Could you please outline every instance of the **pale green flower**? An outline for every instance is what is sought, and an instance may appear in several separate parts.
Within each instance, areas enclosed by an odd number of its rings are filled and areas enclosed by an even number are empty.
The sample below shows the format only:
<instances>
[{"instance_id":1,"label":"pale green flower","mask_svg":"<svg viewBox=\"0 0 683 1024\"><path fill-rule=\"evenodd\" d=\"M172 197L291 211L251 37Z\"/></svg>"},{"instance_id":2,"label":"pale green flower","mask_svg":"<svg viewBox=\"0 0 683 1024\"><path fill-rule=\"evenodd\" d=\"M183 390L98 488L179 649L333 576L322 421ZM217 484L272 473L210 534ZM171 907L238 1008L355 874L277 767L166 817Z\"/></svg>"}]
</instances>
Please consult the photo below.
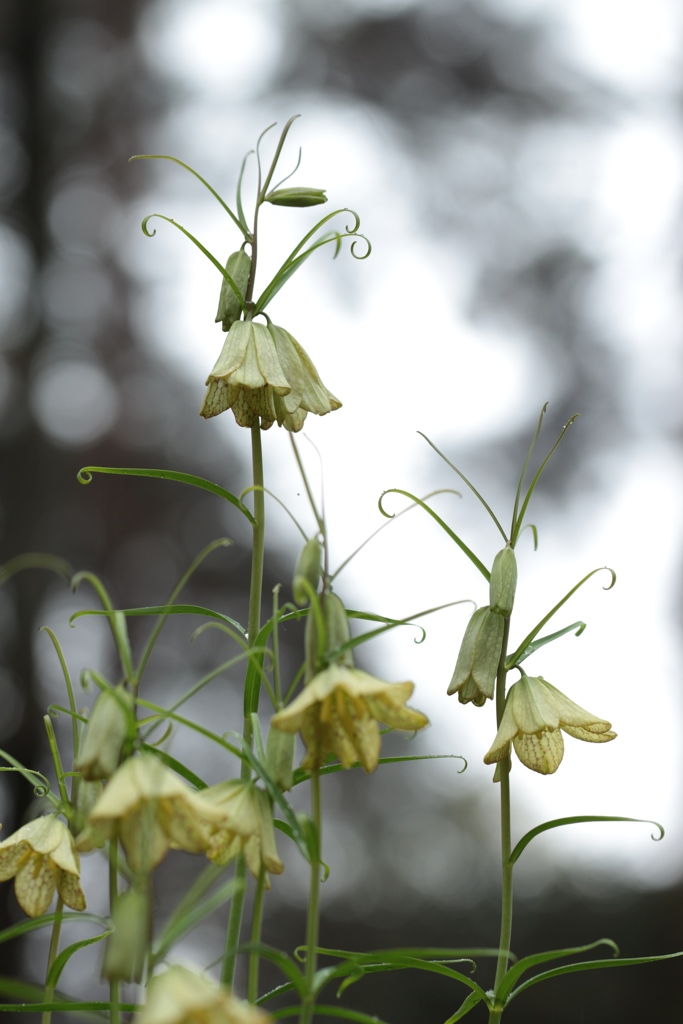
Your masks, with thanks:
<instances>
[{"instance_id":1,"label":"pale green flower","mask_svg":"<svg viewBox=\"0 0 683 1024\"><path fill-rule=\"evenodd\" d=\"M218 359L206 382L208 388L201 411L203 417L210 418L232 408L237 424L247 427L253 426L258 415L262 429L267 429L275 422L293 432L300 430L308 412L323 415L341 406L340 402L326 389L306 352L287 331L273 324L266 325L250 320L238 320L232 324Z\"/></svg>"},{"instance_id":2,"label":"pale green flower","mask_svg":"<svg viewBox=\"0 0 683 1024\"><path fill-rule=\"evenodd\" d=\"M308 750L301 766L312 771L322 766L333 753L347 769L359 760L368 773L377 767L380 750L379 720L392 728L410 731L421 729L429 723L427 717L417 710L404 706L414 690L413 682L387 683L357 669L334 663L315 675L295 700L272 718L272 726L285 732L300 732Z\"/></svg>"},{"instance_id":3,"label":"pale green flower","mask_svg":"<svg viewBox=\"0 0 683 1024\"><path fill-rule=\"evenodd\" d=\"M227 987L218 984L179 965L174 965L163 973L152 978L147 987L147 1001L138 1018L138 1024L272 1024L272 1017L256 1007L235 998Z\"/></svg>"},{"instance_id":4,"label":"pale green flower","mask_svg":"<svg viewBox=\"0 0 683 1024\"><path fill-rule=\"evenodd\" d=\"M501 723L493 743L484 758L485 764L492 764L509 757L511 742L521 762L531 770L544 774L554 774L562 761L564 750L562 731L575 738L594 743L608 742L617 736L611 729L611 723L601 719L582 708L541 677L522 676L509 690Z\"/></svg>"},{"instance_id":5,"label":"pale green flower","mask_svg":"<svg viewBox=\"0 0 683 1024\"><path fill-rule=\"evenodd\" d=\"M221 812L185 784L154 755L144 753L127 759L113 775L92 809L88 827L78 838L78 848L87 849L118 836L123 846L130 866L134 871L149 871L161 861L170 847L196 853L206 851L212 829L221 821Z\"/></svg>"},{"instance_id":6,"label":"pale green flower","mask_svg":"<svg viewBox=\"0 0 683 1024\"><path fill-rule=\"evenodd\" d=\"M66 825L54 815L45 815L26 824L0 844L0 882L15 878L14 888L17 900L22 910L30 917L38 917L46 912L51 903L56 889L66 905L75 910L84 910L86 905L85 897L80 884L80 862L73 838Z\"/></svg>"},{"instance_id":7,"label":"pale green flower","mask_svg":"<svg viewBox=\"0 0 683 1024\"><path fill-rule=\"evenodd\" d=\"M271 807L267 794L253 783L240 780L229 780L202 790L201 797L222 813L222 820L213 829L206 852L208 858L219 865L225 864L241 851L244 855L247 866L254 877L258 879L262 867L266 869L265 884L269 887L268 872L278 874L285 870L276 848Z\"/></svg>"},{"instance_id":8,"label":"pale green flower","mask_svg":"<svg viewBox=\"0 0 683 1024\"><path fill-rule=\"evenodd\" d=\"M504 630L504 617L487 606L483 606L475 611L468 622L458 655L453 675L447 693L451 695L457 692L460 703L472 702L477 706L481 706L494 695L496 677L502 650Z\"/></svg>"}]
</instances>

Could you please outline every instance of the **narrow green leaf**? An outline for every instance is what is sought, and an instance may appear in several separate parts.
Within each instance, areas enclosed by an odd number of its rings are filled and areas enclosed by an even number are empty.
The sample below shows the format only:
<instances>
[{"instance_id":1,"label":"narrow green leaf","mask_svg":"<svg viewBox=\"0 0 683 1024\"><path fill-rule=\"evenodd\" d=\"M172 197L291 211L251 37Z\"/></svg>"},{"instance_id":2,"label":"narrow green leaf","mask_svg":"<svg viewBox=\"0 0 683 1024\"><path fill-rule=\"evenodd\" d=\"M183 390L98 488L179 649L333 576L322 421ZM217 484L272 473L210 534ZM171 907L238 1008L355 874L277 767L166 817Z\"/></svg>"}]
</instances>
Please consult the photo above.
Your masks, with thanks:
<instances>
[{"instance_id":1,"label":"narrow green leaf","mask_svg":"<svg viewBox=\"0 0 683 1024\"><path fill-rule=\"evenodd\" d=\"M382 504L385 495L391 493L397 493L405 496L425 510L442 528L461 549L464 553L483 575L488 583L490 580L490 572L471 550L434 510L423 501L407 491L399 488L391 488L382 492L378 502L380 512L388 518L393 518L393 515L385 511Z\"/></svg>"},{"instance_id":2,"label":"narrow green leaf","mask_svg":"<svg viewBox=\"0 0 683 1024\"><path fill-rule=\"evenodd\" d=\"M141 749L152 753L168 767L175 772L198 790L204 789L208 784L204 781L181 762L164 751L147 743L141 743Z\"/></svg>"},{"instance_id":3,"label":"narrow green leaf","mask_svg":"<svg viewBox=\"0 0 683 1024\"><path fill-rule=\"evenodd\" d=\"M289 980L300 996L305 995L306 983L301 971L292 958L282 951L263 943L257 942L242 943L238 948L238 952L258 952L260 956L276 965Z\"/></svg>"},{"instance_id":4,"label":"narrow green leaf","mask_svg":"<svg viewBox=\"0 0 683 1024\"><path fill-rule=\"evenodd\" d=\"M456 1012L443 1023L446 1024L454 1024L464 1018L474 1006L478 1005L482 1000L482 996L476 992L471 992L464 1001ZM485 995L483 1000L490 1009L494 1005Z\"/></svg>"},{"instance_id":5,"label":"narrow green leaf","mask_svg":"<svg viewBox=\"0 0 683 1024\"><path fill-rule=\"evenodd\" d=\"M168 470L112 467L87 466L78 471L77 478L80 483L87 485L92 481L92 475L96 473L113 475L134 476L170 480L190 485L210 492L227 500L242 512L253 526L255 524L255 520L251 512L235 495L216 484L204 478L191 474Z\"/></svg>"},{"instance_id":6,"label":"narrow green leaf","mask_svg":"<svg viewBox=\"0 0 683 1024\"><path fill-rule=\"evenodd\" d=\"M333 1005L316 1004L316 1015L339 1018L360 1024L389 1024L385 1020L374 1015L369 1015L359 1011ZM283 1019L300 1015L301 1005L284 1008L270 1012L275 1019Z\"/></svg>"},{"instance_id":7,"label":"narrow green leaf","mask_svg":"<svg viewBox=\"0 0 683 1024\"><path fill-rule=\"evenodd\" d=\"M462 774L467 769L467 760L461 755L406 755L391 757L379 757L378 765L415 761L439 759L461 759L465 765L457 773ZM318 770L321 776L332 774L346 770L341 763L336 763L323 766ZM311 773L304 769L298 768L294 770L293 786L310 780ZM351 768L358 768L362 767L360 762L356 762Z\"/></svg>"},{"instance_id":8,"label":"narrow green leaf","mask_svg":"<svg viewBox=\"0 0 683 1024\"><path fill-rule=\"evenodd\" d=\"M508 1002L527 989L538 983L567 974L593 970L614 968L659 962L683 956L683 951L675 953L651 956L611 959L582 962L577 964L571 964L556 968L535 976L524 982L513 991L508 998Z\"/></svg>"},{"instance_id":9,"label":"narrow green leaf","mask_svg":"<svg viewBox=\"0 0 683 1024\"><path fill-rule=\"evenodd\" d=\"M106 930L108 924L107 919L99 915L83 912L70 912L64 911L58 915L54 913L42 915L41 917L23 920L5 929L0 932L0 944L14 939L32 931L41 929L52 925L59 916L64 923L76 921L80 923L94 923Z\"/></svg>"},{"instance_id":10,"label":"narrow green leaf","mask_svg":"<svg viewBox=\"0 0 683 1024\"><path fill-rule=\"evenodd\" d=\"M508 658L508 662L517 663L519 659L544 626L569 599L593 576L597 573L605 570L611 574L611 582L609 586L602 588L609 591L616 584L616 573L610 567L604 566L595 569L590 572L579 581L551 610L532 630L524 639L515 652Z\"/></svg>"},{"instance_id":11,"label":"narrow green leaf","mask_svg":"<svg viewBox=\"0 0 683 1024\"><path fill-rule=\"evenodd\" d=\"M514 662L509 657L506 661L506 670L508 671L520 664L538 649L573 631L577 637L581 635L586 628L586 623L582 621L578 621L554 633L535 640L526 648Z\"/></svg>"},{"instance_id":12,"label":"narrow green leaf","mask_svg":"<svg viewBox=\"0 0 683 1024\"><path fill-rule=\"evenodd\" d=\"M602 938L591 943L579 946L545 951L522 958L507 971L496 994L496 998L505 1003L517 980L527 971L531 968L550 961L567 957L580 955L603 945L609 946L614 952L616 958L619 954L619 948L611 939Z\"/></svg>"},{"instance_id":13,"label":"narrow green leaf","mask_svg":"<svg viewBox=\"0 0 683 1024\"><path fill-rule=\"evenodd\" d=\"M219 194L202 176L189 165L175 157L163 154L138 154L129 158L129 162L137 160L168 160L182 167L198 179L217 200L225 211L244 235L248 241L251 237L246 227L232 211Z\"/></svg>"},{"instance_id":14,"label":"narrow green leaf","mask_svg":"<svg viewBox=\"0 0 683 1024\"><path fill-rule=\"evenodd\" d=\"M660 831L660 835L650 837L655 841L661 840L664 835L664 829L662 825L655 821L648 819L638 819L630 817L595 815L580 815L554 819L546 822L532 829L524 835L514 848L508 860L510 866L516 862L523 851L533 838L545 831L565 825L587 822L636 822L654 824Z\"/></svg>"},{"instance_id":15,"label":"narrow green leaf","mask_svg":"<svg viewBox=\"0 0 683 1024\"><path fill-rule=\"evenodd\" d=\"M463 480L483 506L493 521L502 536L505 543L509 540L499 521L490 507L483 497L469 480L441 451L430 439L428 436L421 431L417 431L450 468Z\"/></svg>"},{"instance_id":16,"label":"narrow green leaf","mask_svg":"<svg viewBox=\"0 0 683 1024\"><path fill-rule=\"evenodd\" d=\"M68 584L73 573L73 569L67 561L52 554L32 552L17 556L9 560L0 567L0 586L13 576L27 569L43 569L54 572L62 577Z\"/></svg>"},{"instance_id":17,"label":"narrow green leaf","mask_svg":"<svg viewBox=\"0 0 683 1024\"><path fill-rule=\"evenodd\" d=\"M183 615L201 615L209 617L230 625L243 635L245 635L244 628L235 620L217 611L201 606L186 604L179 604L171 606L165 605L124 609L120 610L123 615L130 616ZM91 615L96 616L106 615L111 617L114 613L113 611L94 609L85 609L75 613L69 618L70 625L78 618Z\"/></svg>"},{"instance_id":18,"label":"narrow green leaf","mask_svg":"<svg viewBox=\"0 0 683 1024\"><path fill-rule=\"evenodd\" d=\"M50 969L46 982L46 987L53 988L56 986L63 971L71 957L82 948L92 945L106 938L112 933L110 929L96 936L87 938L76 942L64 949L55 959Z\"/></svg>"}]
</instances>

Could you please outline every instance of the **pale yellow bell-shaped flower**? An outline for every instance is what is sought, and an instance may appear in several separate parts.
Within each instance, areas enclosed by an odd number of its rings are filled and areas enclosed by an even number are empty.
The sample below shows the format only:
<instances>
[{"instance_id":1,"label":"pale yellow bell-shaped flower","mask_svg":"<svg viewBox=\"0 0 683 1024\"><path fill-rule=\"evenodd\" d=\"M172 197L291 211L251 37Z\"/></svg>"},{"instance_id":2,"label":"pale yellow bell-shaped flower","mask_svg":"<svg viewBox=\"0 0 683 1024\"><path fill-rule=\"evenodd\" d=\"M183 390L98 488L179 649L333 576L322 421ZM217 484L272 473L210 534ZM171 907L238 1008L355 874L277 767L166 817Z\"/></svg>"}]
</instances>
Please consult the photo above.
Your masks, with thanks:
<instances>
[{"instance_id":1,"label":"pale yellow bell-shaped flower","mask_svg":"<svg viewBox=\"0 0 683 1024\"><path fill-rule=\"evenodd\" d=\"M379 721L393 728L409 731L421 729L429 723L427 717L415 709L405 706L414 689L413 682L388 683L358 669L334 663L314 676L295 700L272 718L272 727L287 732L300 732L308 750L301 765L310 771L321 767L333 753L347 769L359 760L367 773L373 771L377 766L380 750Z\"/></svg>"},{"instance_id":2,"label":"pale yellow bell-shaped flower","mask_svg":"<svg viewBox=\"0 0 683 1024\"><path fill-rule=\"evenodd\" d=\"M563 731L574 738L594 743L608 742L617 736L611 729L611 723L586 711L541 677L522 676L509 690L499 729L492 745L484 758L485 764L494 764L509 756L511 742L520 761L527 767L542 774L553 774L561 763L564 752Z\"/></svg>"},{"instance_id":3,"label":"pale yellow bell-shaped flower","mask_svg":"<svg viewBox=\"0 0 683 1024\"><path fill-rule=\"evenodd\" d=\"M30 917L37 917L46 912L51 903L56 889L66 905L75 910L84 910L86 905L85 896L80 884L80 862L73 838L66 825L54 815L47 815L27 823L0 844L0 882L15 878L14 887L17 900L22 910Z\"/></svg>"},{"instance_id":4,"label":"pale yellow bell-shaped flower","mask_svg":"<svg viewBox=\"0 0 683 1024\"><path fill-rule=\"evenodd\" d=\"M124 848L129 865L135 871L147 872L159 863L171 847L199 854L206 850L212 829L221 821L221 813L198 792L192 790L154 755L144 753L127 759L111 778L90 813L89 825L77 840L79 848L86 849L118 836Z\"/></svg>"},{"instance_id":5,"label":"pale yellow bell-shaped flower","mask_svg":"<svg viewBox=\"0 0 683 1024\"><path fill-rule=\"evenodd\" d=\"M262 867L266 869L265 884L269 888L268 872L279 875L284 869L276 848L271 807L267 794L253 783L240 780L231 780L206 788L200 795L222 813L223 818L212 833L206 852L208 858L219 865L225 864L239 852L243 852L247 866L254 877L258 878Z\"/></svg>"},{"instance_id":6,"label":"pale yellow bell-shaped flower","mask_svg":"<svg viewBox=\"0 0 683 1024\"><path fill-rule=\"evenodd\" d=\"M138 1024L272 1024L272 1017L257 1007L235 998L227 987L218 984L179 965L173 965L163 973L152 978L147 987L147 1001L137 1019Z\"/></svg>"},{"instance_id":7,"label":"pale yellow bell-shaped flower","mask_svg":"<svg viewBox=\"0 0 683 1024\"><path fill-rule=\"evenodd\" d=\"M326 389L306 352L287 331L272 324L265 325L251 320L237 320L231 326L218 359L206 382L208 388L201 411L203 418L210 418L231 408L239 426L252 427L259 416L261 429L267 429L275 422L293 432L300 430L308 412L323 415L341 406L340 402Z\"/></svg>"}]
</instances>

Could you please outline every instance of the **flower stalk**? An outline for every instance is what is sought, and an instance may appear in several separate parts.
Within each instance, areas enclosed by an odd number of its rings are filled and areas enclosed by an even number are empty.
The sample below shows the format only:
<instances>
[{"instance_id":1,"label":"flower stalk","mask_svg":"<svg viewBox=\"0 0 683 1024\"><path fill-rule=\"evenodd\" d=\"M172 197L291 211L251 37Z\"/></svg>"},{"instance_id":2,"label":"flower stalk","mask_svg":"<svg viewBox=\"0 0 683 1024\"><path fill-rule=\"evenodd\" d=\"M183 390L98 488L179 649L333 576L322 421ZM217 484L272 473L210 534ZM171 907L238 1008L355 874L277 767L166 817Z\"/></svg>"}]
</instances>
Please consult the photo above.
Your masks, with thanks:
<instances>
[{"instance_id":1,"label":"flower stalk","mask_svg":"<svg viewBox=\"0 0 683 1024\"><path fill-rule=\"evenodd\" d=\"M499 762L497 769L499 773L500 793L501 851L501 924L499 942L499 949L493 993L497 993L508 968L512 926L513 898L513 867L509 862L512 849L511 833L510 778L510 761L509 757ZM510 626L510 616L504 618L504 628L502 648L496 681L496 710L497 724L500 725L505 708L507 670L505 666ZM489 1014L489 1024L498 1024L503 1011L504 1005L494 1005Z\"/></svg>"},{"instance_id":2,"label":"flower stalk","mask_svg":"<svg viewBox=\"0 0 683 1024\"><path fill-rule=\"evenodd\" d=\"M317 967L317 950L319 942L319 907L322 837L322 820L320 775L318 770L314 770L311 775L311 795L313 824L316 838L315 856L311 856L311 863L307 917L306 940L306 969L305 974L306 990L300 1018L300 1024L311 1024L315 1003L315 995L314 984Z\"/></svg>"}]
</instances>

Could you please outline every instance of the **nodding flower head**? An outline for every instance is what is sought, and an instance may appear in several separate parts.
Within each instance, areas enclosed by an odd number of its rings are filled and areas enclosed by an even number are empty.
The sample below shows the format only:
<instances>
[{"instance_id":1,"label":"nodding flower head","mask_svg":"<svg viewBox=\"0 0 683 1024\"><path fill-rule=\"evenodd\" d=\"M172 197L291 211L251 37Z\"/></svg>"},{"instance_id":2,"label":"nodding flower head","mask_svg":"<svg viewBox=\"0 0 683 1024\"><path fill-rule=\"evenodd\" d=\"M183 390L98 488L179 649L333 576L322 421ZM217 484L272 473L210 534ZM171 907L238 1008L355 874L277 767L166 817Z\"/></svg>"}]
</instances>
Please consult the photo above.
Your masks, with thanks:
<instances>
[{"instance_id":1,"label":"nodding flower head","mask_svg":"<svg viewBox=\"0 0 683 1024\"><path fill-rule=\"evenodd\" d=\"M56 889L65 904L74 910L83 911L86 905L85 897L80 884L80 864L73 838L66 825L54 815L45 815L26 824L0 844L0 882L13 878L16 898L22 910L30 917L38 917L47 911Z\"/></svg>"},{"instance_id":2,"label":"nodding flower head","mask_svg":"<svg viewBox=\"0 0 683 1024\"><path fill-rule=\"evenodd\" d=\"M301 766L312 771L321 767L331 754L336 756L347 769L359 760L366 772L372 772L377 766L380 750L379 720L392 728L413 732L429 724L427 716L405 704L414 690L413 682L387 683L360 670L339 664L332 664L312 678L293 702L273 717L272 727L287 732L300 732L308 751Z\"/></svg>"},{"instance_id":3,"label":"nodding flower head","mask_svg":"<svg viewBox=\"0 0 683 1024\"><path fill-rule=\"evenodd\" d=\"M527 768L542 774L553 774L563 760L564 746L562 732L586 742L603 743L615 739L616 733L611 730L611 723L596 716L582 708L541 677L522 676L509 690L499 729L492 746L483 759L486 764L494 764L508 757L511 743L519 759Z\"/></svg>"},{"instance_id":4,"label":"nodding flower head","mask_svg":"<svg viewBox=\"0 0 683 1024\"><path fill-rule=\"evenodd\" d=\"M300 430L308 412L323 415L338 408L342 405L323 384L314 365L305 351L287 331L272 324L266 325L249 320L237 320L230 328L221 353L206 382L207 391L201 411L203 418L211 418L230 408L240 426L251 427L259 420L262 429L267 429L275 422L293 432Z\"/></svg>"},{"instance_id":5,"label":"nodding flower head","mask_svg":"<svg viewBox=\"0 0 683 1024\"><path fill-rule=\"evenodd\" d=\"M226 986L220 985L179 965L173 965L163 973L152 978L148 985L147 1001L138 1018L140 1024L272 1024L272 1017L253 1005L238 1000Z\"/></svg>"},{"instance_id":6,"label":"nodding flower head","mask_svg":"<svg viewBox=\"0 0 683 1024\"><path fill-rule=\"evenodd\" d=\"M468 622L458 655L453 675L447 693L451 695L457 692L460 703L472 702L477 706L481 706L494 695L495 683L503 644L504 626L504 617L488 606L484 606L475 611Z\"/></svg>"}]
</instances>

